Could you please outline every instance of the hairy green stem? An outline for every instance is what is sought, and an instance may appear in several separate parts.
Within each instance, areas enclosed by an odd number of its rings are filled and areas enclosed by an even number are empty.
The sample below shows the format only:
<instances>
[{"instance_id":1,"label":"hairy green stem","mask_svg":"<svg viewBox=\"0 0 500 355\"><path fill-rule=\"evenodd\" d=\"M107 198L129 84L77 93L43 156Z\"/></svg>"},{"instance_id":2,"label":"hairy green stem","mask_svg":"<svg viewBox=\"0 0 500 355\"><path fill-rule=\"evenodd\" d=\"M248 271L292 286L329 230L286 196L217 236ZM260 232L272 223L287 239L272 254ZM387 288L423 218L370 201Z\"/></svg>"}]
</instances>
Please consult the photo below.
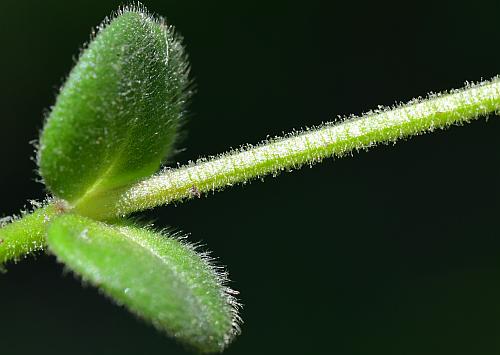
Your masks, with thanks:
<instances>
[{"instance_id":1,"label":"hairy green stem","mask_svg":"<svg viewBox=\"0 0 500 355\"><path fill-rule=\"evenodd\" d=\"M22 258L37 251L44 249L46 244L45 238L47 226L52 218L64 212L67 207L63 201L56 200L37 209L30 214L25 215L21 218L16 219L0 228L0 265L8 261L17 261Z\"/></svg>"},{"instance_id":2,"label":"hairy green stem","mask_svg":"<svg viewBox=\"0 0 500 355\"><path fill-rule=\"evenodd\" d=\"M462 89L436 95L431 93L427 99L415 99L407 104L388 109L379 109L360 117L351 118L339 123L330 123L287 136L266 141L256 146L246 146L234 151L198 161L176 169L167 169L126 189L110 191L94 199L91 203L84 206L75 206L78 212L102 219L124 216L130 213L181 200L200 196L200 193L212 191L284 170L297 168L305 164L313 164L327 157L341 156L354 150L365 149L379 143L392 142L402 138L469 121L500 110L500 78L496 77L491 80L476 84L468 84Z\"/></svg>"},{"instance_id":3,"label":"hairy green stem","mask_svg":"<svg viewBox=\"0 0 500 355\"><path fill-rule=\"evenodd\" d=\"M81 214L103 220L117 219L130 213L181 200L198 197L203 193L216 190L270 174L275 174L282 170L294 169L306 164L313 164L327 157L343 155L354 150L364 149L380 143L395 141L402 138L469 121L500 110L500 77L444 94L430 95L426 100L414 100L405 105L368 113L361 117L355 117L336 124L330 123L312 129L267 141L255 146L246 146L234 151L198 161L176 169L166 169L154 176L130 186L109 190L95 195L84 203L72 207L60 200L56 200L32 213L0 228L0 264L9 260L16 260L45 246L45 233L48 221L56 215L71 210Z\"/></svg>"}]
</instances>

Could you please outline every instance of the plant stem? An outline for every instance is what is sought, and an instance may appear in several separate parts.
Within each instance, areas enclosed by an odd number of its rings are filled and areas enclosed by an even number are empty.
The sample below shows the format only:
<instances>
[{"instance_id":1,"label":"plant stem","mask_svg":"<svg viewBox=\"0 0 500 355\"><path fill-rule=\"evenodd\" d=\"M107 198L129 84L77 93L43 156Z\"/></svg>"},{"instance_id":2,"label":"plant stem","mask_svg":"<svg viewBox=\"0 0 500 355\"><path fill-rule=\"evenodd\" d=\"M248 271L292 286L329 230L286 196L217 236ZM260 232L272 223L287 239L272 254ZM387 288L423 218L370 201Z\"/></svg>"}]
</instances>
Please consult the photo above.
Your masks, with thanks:
<instances>
[{"instance_id":1,"label":"plant stem","mask_svg":"<svg viewBox=\"0 0 500 355\"><path fill-rule=\"evenodd\" d=\"M401 138L419 134L439 128L443 129L453 124L460 124L500 110L500 78L495 76L492 80L473 85L468 84L462 89L436 95L432 94L426 99L415 99L406 104L390 109L379 109L360 117L351 118L339 123L330 123L298 133L293 133L285 137L265 141L256 146L248 146L208 159L202 159L176 169L166 169L151 178L139 182L127 189L108 192L100 198L96 198L91 205L77 206L76 211L102 219L124 216L132 212L146 209L180 200L199 197L200 193L217 190L269 174L275 174L280 171L297 168L305 164L313 164L327 157L341 156L354 150L366 149L380 143L393 142Z\"/></svg>"},{"instance_id":2,"label":"plant stem","mask_svg":"<svg viewBox=\"0 0 500 355\"><path fill-rule=\"evenodd\" d=\"M11 222L0 228L0 268L6 261L17 261L21 258L40 250L43 250L46 244L45 239L46 228L52 218L64 212L66 207L63 201L55 200L50 203L37 209L33 212Z\"/></svg>"}]
</instances>

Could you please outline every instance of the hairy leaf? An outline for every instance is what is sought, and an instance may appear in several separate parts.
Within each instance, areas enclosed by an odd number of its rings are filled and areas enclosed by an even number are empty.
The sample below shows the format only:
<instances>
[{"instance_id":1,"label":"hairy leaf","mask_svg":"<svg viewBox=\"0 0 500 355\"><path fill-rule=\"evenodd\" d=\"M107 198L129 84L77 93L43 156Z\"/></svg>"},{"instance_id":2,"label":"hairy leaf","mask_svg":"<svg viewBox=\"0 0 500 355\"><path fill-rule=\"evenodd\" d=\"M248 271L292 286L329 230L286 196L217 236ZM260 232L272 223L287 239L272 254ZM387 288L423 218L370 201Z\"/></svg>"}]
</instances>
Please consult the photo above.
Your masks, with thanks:
<instances>
[{"instance_id":1,"label":"hairy leaf","mask_svg":"<svg viewBox=\"0 0 500 355\"><path fill-rule=\"evenodd\" d=\"M83 52L62 88L47 120L41 136L38 157L40 173L51 192L75 205L82 205L93 197L127 185L151 174L158 169L162 161L172 150L178 128L184 116L184 107L189 94L188 65L182 44L171 28L161 19L152 18L141 7L124 7L115 18L106 21L98 28L98 33Z\"/></svg>"},{"instance_id":2,"label":"hairy leaf","mask_svg":"<svg viewBox=\"0 0 500 355\"><path fill-rule=\"evenodd\" d=\"M157 328L167 331L170 335L202 352L222 351L238 332L237 304L230 289L224 286L225 275L218 272L210 263L206 256L198 254L193 247L175 238L145 229L128 225L120 226L106 224L73 214L68 214L56 218L48 228L48 246L57 258L85 280L98 287L106 294L141 317L152 322Z\"/></svg>"}]
</instances>

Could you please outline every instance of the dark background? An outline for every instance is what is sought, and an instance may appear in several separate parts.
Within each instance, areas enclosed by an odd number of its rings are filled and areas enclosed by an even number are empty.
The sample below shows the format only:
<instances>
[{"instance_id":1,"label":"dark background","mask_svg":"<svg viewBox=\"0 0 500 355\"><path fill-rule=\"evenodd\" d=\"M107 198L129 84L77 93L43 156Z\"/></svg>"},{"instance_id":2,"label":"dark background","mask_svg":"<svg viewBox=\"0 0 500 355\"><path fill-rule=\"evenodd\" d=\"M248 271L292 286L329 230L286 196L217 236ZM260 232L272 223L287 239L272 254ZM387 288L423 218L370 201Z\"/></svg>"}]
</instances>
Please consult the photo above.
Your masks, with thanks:
<instances>
[{"instance_id":1,"label":"dark background","mask_svg":"<svg viewBox=\"0 0 500 355\"><path fill-rule=\"evenodd\" d=\"M225 354L500 354L500 251L498 207L500 171L497 137L500 133L499 117L492 118L364 152L265 180L180 205L159 208L148 216L158 217L158 226L172 225L190 233L193 241L202 240L229 269L233 287L242 292L244 331ZM270 135L335 119L337 114L361 113L382 104L388 105L435 91L460 87L467 80L486 79L500 73L499 1L421 2L396 4L322 1L145 1L150 10L166 16L184 35L198 89L191 107L192 114L179 162L221 152L244 143L255 143ZM93 27L120 4L114 1L36 1L2 0L0 7L0 149L1 155L0 214L7 215L18 212L29 198L44 198L43 186L35 181L32 144L42 126L44 112L54 103L55 93ZM0 350L2 354L185 354L184 349L89 288L83 288L73 276L64 274L52 257L42 255L8 267L9 272L0 276Z\"/></svg>"}]
</instances>

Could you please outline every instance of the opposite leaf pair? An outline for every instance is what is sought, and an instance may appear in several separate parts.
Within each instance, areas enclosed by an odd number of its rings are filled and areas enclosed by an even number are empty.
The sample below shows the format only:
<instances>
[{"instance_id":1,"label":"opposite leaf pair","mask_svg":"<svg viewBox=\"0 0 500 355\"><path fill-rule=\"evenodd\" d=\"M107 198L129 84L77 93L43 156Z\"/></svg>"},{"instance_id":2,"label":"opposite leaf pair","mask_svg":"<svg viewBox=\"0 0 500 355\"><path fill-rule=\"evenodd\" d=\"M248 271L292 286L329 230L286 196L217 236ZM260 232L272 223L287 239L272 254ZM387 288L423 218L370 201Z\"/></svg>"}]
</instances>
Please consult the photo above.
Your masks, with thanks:
<instances>
[{"instance_id":1,"label":"opposite leaf pair","mask_svg":"<svg viewBox=\"0 0 500 355\"><path fill-rule=\"evenodd\" d=\"M104 222L105 217L98 212L107 208L105 201L96 209L96 200L105 200L110 193L128 188L134 183L153 174L172 151L179 127L183 120L186 101L190 96L187 59L180 39L162 19L153 18L140 6L122 8L114 18L105 21L81 55L60 92L41 135L37 159L41 176L54 199L46 205L23 219L23 223L11 223L2 229L3 246L0 261L15 260L30 250L42 249L46 243L57 258L86 281L98 287L118 303L127 306L130 310L181 341L203 352L221 351L239 331L237 310L238 305L231 290L225 286L226 276L212 265L209 257L174 236L135 226L122 219Z\"/></svg>"}]
</instances>

